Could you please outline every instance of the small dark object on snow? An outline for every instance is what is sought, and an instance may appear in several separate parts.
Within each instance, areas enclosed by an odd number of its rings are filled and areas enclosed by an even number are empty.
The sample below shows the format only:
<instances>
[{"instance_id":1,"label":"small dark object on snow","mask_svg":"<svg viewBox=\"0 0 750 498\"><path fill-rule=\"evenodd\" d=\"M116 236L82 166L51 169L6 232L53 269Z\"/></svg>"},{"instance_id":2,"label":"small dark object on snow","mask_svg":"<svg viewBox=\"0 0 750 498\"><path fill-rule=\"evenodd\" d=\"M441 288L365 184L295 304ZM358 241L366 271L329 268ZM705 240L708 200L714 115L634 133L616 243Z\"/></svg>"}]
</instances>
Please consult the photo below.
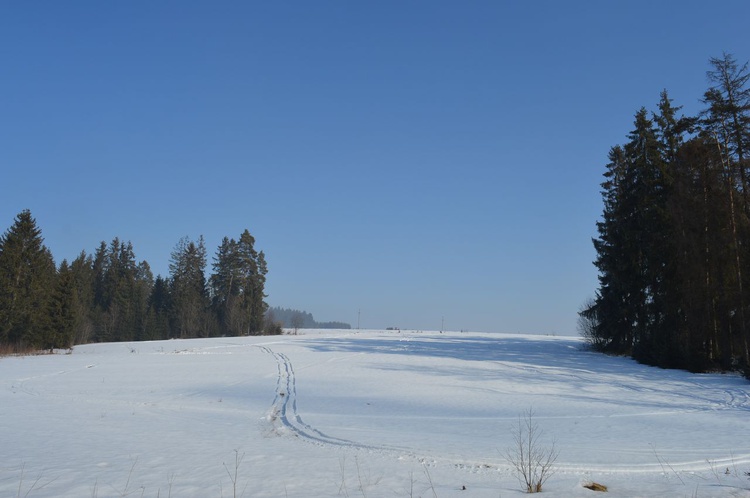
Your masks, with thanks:
<instances>
[{"instance_id":1,"label":"small dark object on snow","mask_svg":"<svg viewBox=\"0 0 750 498\"><path fill-rule=\"evenodd\" d=\"M590 482L592 483L584 484L583 486L588 489L593 490L591 491L607 492L608 490L607 486L594 482Z\"/></svg>"},{"instance_id":2,"label":"small dark object on snow","mask_svg":"<svg viewBox=\"0 0 750 498\"><path fill-rule=\"evenodd\" d=\"M461 490L465 490L467 489L465 485L462 485Z\"/></svg>"}]
</instances>

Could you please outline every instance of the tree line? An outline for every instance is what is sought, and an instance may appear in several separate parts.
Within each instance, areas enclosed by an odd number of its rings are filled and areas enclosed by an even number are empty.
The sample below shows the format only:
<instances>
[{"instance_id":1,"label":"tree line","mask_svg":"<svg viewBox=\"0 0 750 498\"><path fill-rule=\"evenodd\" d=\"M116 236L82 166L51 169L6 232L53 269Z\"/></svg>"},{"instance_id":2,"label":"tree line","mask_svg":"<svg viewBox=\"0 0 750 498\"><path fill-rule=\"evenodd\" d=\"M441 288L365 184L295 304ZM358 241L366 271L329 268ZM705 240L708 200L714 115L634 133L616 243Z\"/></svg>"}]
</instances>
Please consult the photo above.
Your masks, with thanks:
<instances>
[{"instance_id":1,"label":"tree line","mask_svg":"<svg viewBox=\"0 0 750 498\"><path fill-rule=\"evenodd\" d=\"M268 310L268 316L275 321L279 322L284 328L297 329L351 329L351 324L337 321L321 322L317 322L311 313L299 310L279 307L273 307Z\"/></svg>"},{"instance_id":2,"label":"tree line","mask_svg":"<svg viewBox=\"0 0 750 498\"><path fill-rule=\"evenodd\" d=\"M598 237L593 241L597 255L595 263L599 273L599 287L594 298L582 308L580 324L584 335L598 351L628 355L645 364L695 371L741 370L750 376L750 171L750 94L748 64L739 65L731 54L711 59L707 76L710 86L701 99L703 110L696 116L679 115L681 107L674 106L666 90L662 92L656 112L650 113L644 108L635 113L634 127L624 144L611 147L602 185L603 215L597 225Z\"/></svg>"},{"instance_id":3,"label":"tree line","mask_svg":"<svg viewBox=\"0 0 750 498\"><path fill-rule=\"evenodd\" d=\"M171 253L168 277L154 276L147 261L137 261L132 244L115 237L109 244L102 242L92 255L83 251L71 262L64 260L57 266L50 251L44 244L41 230L28 209L16 216L13 224L0 238L0 348L7 351L39 349L68 348L75 344L110 341L132 341L271 333L281 333L280 325L264 320L267 307L264 291L267 269L264 252L255 250L255 239L246 229L237 240L224 237L213 258L212 273L206 279L207 253L203 238L192 240L186 237L180 240Z\"/></svg>"}]
</instances>

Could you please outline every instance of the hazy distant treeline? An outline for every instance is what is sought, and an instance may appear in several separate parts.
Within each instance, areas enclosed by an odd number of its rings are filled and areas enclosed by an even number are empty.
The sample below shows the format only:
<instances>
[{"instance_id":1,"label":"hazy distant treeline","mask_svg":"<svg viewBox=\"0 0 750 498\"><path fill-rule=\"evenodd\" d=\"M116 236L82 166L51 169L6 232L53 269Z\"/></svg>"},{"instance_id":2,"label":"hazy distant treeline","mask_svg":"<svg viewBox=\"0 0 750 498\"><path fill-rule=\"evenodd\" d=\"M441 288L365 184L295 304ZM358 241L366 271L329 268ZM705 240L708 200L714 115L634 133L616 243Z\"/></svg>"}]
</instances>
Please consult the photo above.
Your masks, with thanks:
<instances>
[{"instance_id":1,"label":"hazy distant treeline","mask_svg":"<svg viewBox=\"0 0 750 498\"><path fill-rule=\"evenodd\" d=\"M315 321L311 313L303 311L278 307L273 307L268 310L268 318L273 321L280 323L284 328L296 328L343 329L350 329L351 325L347 323L332 321L334 322L319 322Z\"/></svg>"},{"instance_id":2,"label":"hazy distant treeline","mask_svg":"<svg viewBox=\"0 0 750 498\"><path fill-rule=\"evenodd\" d=\"M598 237L594 242L597 253L595 264L599 271L599 288L594 299L581 310L581 331L598 350L619 354L627 354L644 363L700 371L715 369L750 371L750 121L750 94L748 64L738 64L730 54L711 59L707 75L710 86L702 96L703 109L698 116L681 116L664 90L655 113L642 108L635 115L634 127L625 144L612 147L602 185L604 208L601 221L597 223Z\"/></svg>"}]
</instances>

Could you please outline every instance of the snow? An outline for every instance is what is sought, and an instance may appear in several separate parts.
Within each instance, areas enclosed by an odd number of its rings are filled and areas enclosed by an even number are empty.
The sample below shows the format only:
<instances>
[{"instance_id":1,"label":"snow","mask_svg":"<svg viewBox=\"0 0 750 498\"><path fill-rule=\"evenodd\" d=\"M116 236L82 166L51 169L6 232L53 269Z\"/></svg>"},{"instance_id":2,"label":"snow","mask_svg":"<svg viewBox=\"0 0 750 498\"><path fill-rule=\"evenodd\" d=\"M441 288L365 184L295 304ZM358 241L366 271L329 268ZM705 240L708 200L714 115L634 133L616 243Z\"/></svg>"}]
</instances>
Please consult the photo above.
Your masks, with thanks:
<instances>
[{"instance_id":1,"label":"snow","mask_svg":"<svg viewBox=\"0 0 750 498\"><path fill-rule=\"evenodd\" d=\"M582 485L593 481L609 486L608 497L750 497L750 384L740 376L663 370L586 351L578 338L502 334L389 331L302 331L297 335L84 345L66 354L0 358L0 496L59 497L336 497L510 497L524 494L505 457L521 414L532 408L546 447L553 442L559 451L555 474L546 482L542 497L597 497Z\"/></svg>"}]
</instances>

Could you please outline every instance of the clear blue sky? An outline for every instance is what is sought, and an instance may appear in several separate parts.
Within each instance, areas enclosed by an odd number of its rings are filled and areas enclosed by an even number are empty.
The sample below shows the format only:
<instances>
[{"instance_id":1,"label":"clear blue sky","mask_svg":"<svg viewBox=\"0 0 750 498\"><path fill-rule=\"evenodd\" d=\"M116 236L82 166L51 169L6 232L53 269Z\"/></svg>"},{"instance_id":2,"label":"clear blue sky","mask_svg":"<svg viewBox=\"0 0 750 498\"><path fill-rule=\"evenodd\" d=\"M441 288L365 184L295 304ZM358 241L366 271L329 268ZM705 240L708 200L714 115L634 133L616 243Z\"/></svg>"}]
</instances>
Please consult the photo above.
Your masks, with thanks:
<instances>
[{"instance_id":1,"label":"clear blue sky","mask_svg":"<svg viewBox=\"0 0 750 498\"><path fill-rule=\"evenodd\" d=\"M5 231L23 208L31 209L57 262L117 237L132 241L138 260L147 260L156 274L167 275L170 253L181 236L204 236L211 256L224 236L237 238L246 227L268 257L268 303L311 311L318 320L340 320L364 327L441 328L486 331L575 334L576 310L598 287L591 240L601 211L600 185L609 147L624 141L638 107L654 108L664 87L689 115L700 110L708 58L729 51L742 63L750 58L750 2L660 1L380 1L196 2L181 0L116 2L44 1L0 3L0 166L1 170L0 230Z\"/></svg>"}]
</instances>

